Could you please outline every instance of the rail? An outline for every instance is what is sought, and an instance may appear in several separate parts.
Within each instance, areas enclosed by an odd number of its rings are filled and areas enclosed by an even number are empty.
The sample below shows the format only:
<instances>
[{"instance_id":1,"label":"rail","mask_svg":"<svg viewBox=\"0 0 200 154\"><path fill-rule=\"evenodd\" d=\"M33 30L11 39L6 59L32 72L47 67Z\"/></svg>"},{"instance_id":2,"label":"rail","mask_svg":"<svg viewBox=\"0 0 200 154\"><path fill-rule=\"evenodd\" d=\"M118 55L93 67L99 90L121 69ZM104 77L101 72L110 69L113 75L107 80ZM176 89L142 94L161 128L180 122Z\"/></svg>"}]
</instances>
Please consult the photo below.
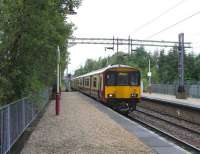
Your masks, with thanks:
<instances>
[{"instance_id":1,"label":"rail","mask_svg":"<svg viewBox=\"0 0 200 154\"><path fill-rule=\"evenodd\" d=\"M186 142L182 140L167 132L162 130L161 129L157 127L152 124L146 122L138 118L137 119L132 117L133 116L127 116L129 119L139 123L146 127L151 129L152 130L153 130L158 133L159 133L163 136L168 138L169 139L173 140L175 143L181 146L182 146L188 150L193 152L195 153L199 153L200 151L200 149L194 146L193 145Z\"/></svg>"},{"instance_id":2,"label":"rail","mask_svg":"<svg viewBox=\"0 0 200 154\"><path fill-rule=\"evenodd\" d=\"M179 143L188 149L195 152L199 153L200 151L199 143L200 135L200 131L199 127L200 121L198 117L199 117L199 112L200 108L179 103L175 103L167 101L163 101L163 100L147 98L143 97L142 99L142 103L138 105L136 111L135 110L131 116L137 121L139 120L141 122L147 125L149 125L163 134L165 134L171 138L174 138L177 143Z\"/></svg>"},{"instance_id":3,"label":"rail","mask_svg":"<svg viewBox=\"0 0 200 154\"><path fill-rule=\"evenodd\" d=\"M37 116L38 114L45 106L48 103L50 94L50 89L46 89L46 90L40 93L37 97L33 95L19 100L7 105L0 108L0 154L5 154L9 152L12 147L26 129L32 122Z\"/></svg>"}]
</instances>

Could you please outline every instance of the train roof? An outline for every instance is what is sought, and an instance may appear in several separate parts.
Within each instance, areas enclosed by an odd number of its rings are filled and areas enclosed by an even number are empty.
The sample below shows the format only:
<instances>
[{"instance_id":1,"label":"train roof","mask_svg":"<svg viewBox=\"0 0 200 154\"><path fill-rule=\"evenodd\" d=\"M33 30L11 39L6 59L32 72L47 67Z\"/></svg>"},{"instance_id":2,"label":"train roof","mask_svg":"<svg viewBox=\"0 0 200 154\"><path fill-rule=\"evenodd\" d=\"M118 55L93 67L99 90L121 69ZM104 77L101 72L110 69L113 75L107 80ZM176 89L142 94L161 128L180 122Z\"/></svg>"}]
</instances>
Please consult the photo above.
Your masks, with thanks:
<instances>
[{"instance_id":1,"label":"train roof","mask_svg":"<svg viewBox=\"0 0 200 154\"><path fill-rule=\"evenodd\" d=\"M101 69L96 70L88 73L74 78L74 79L82 77L91 76L92 75L99 74L106 71L106 70L114 68L129 68L137 70L139 69L126 65L123 65L117 64L115 65L108 65L108 66Z\"/></svg>"}]
</instances>

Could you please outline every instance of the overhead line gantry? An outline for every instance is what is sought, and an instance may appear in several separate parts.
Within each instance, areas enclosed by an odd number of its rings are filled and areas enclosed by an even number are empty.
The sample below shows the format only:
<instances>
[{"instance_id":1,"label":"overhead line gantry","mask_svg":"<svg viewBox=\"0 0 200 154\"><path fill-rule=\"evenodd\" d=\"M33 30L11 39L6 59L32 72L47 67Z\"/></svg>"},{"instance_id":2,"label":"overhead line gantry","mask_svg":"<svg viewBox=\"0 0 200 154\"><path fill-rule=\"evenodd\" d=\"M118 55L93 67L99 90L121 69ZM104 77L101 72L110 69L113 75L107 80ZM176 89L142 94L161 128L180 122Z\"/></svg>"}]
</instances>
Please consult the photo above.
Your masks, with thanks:
<instances>
[{"instance_id":1,"label":"overhead line gantry","mask_svg":"<svg viewBox=\"0 0 200 154\"><path fill-rule=\"evenodd\" d=\"M107 49L111 49L114 50L114 47L117 46L117 50L119 45L127 45L128 47L128 52L130 53L135 50L133 50L133 46L140 46L157 47L169 47L167 48L177 47L179 46L179 42L175 41L153 40L148 40L132 39L129 37L128 39L120 38L114 38L116 37L110 38L83 38L73 37L69 39L68 43L69 47L79 44L85 44L92 45L90 44L97 45L104 45L113 46L111 47L107 47ZM184 48L192 48L190 42L184 42Z\"/></svg>"},{"instance_id":2,"label":"overhead line gantry","mask_svg":"<svg viewBox=\"0 0 200 154\"><path fill-rule=\"evenodd\" d=\"M179 44L179 42L175 41L170 41L148 40L131 39L113 38L81 38L73 37L69 39L68 43L69 45L86 44L91 44L108 45L122 45L139 46L149 46L166 47L171 47L178 46ZM191 48L191 42L184 42L185 49L186 48Z\"/></svg>"},{"instance_id":3,"label":"overhead line gantry","mask_svg":"<svg viewBox=\"0 0 200 154\"><path fill-rule=\"evenodd\" d=\"M168 41L150 40L146 40L132 39L129 37L128 39L116 38L115 37L111 38L79 38L73 37L69 39L68 44L70 46L72 46L78 44L91 44L108 45L112 45L112 47L105 47L105 51L106 49L110 49L114 50L115 44L117 47L117 51L118 53L119 45L128 45L128 52L129 54L133 52L131 51L134 51L132 47L135 46L140 46L159 47L168 47L172 48L177 47L179 55L179 60L178 58L179 64L178 63L179 80L178 93L177 98L185 98L186 96L184 85L184 53L186 48L192 48L191 43L189 42L184 42L184 34L182 33L180 34L179 35L179 41Z\"/></svg>"}]
</instances>

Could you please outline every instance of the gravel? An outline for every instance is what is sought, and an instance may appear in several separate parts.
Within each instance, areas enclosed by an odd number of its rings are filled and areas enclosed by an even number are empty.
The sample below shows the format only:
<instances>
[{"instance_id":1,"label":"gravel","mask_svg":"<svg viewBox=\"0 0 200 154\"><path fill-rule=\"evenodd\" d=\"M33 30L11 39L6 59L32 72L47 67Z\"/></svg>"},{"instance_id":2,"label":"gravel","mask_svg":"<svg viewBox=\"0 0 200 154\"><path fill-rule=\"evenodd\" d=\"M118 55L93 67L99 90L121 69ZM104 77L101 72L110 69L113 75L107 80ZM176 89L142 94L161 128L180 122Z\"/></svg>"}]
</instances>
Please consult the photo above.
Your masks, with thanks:
<instances>
[{"instance_id":1,"label":"gravel","mask_svg":"<svg viewBox=\"0 0 200 154\"><path fill-rule=\"evenodd\" d=\"M55 116L54 105L54 101L50 104L46 112L30 137L21 153L24 154L63 154L70 153L68 154L77 153L86 154L90 153L98 154L102 153L115 154L125 153L129 154L148 153L154 153L150 148L143 143L136 137L107 116L106 114L102 112L93 105L89 103L85 96L77 92L69 92L67 93L62 93L61 112L59 116Z\"/></svg>"},{"instance_id":2,"label":"gravel","mask_svg":"<svg viewBox=\"0 0 200 154\"><path fill-rule=\"evenodd\" d=\"M179 125L183 127L191 130L192 131L197 132L195 133L200 134L200 125L192 123L188 121L186 121L182 119L168 115L158 111L153 111L147 107L148 108L142 107L137 107L137 111L141 111L145 113L147 113L156 117L158 117L162 119L167 121L172 122L175 124Z\"/></svg>"},{"instance_id":3,"label":"gravel","mask_svg":"<svg viewBox=\"0 0 200 154\"><path fill-rule=\"evenodd\" d=\"M178 121L178 119L174 119L165 115L160 114L152 111L151 110L143 109L141 107L137 107L138 111L135 111L131 113L132 114L130 115L136 119L142 120L144 122L152 125L174 136L196 147L200 148L200 134L197 129L195 132L193 129L190 132L190 127L188 123L184 122ZM143 113L148 113L146 114ZM189 128L187 129L184 128ZM140 112L141 111L143 112Z\"/></svg>"}]
</instances>

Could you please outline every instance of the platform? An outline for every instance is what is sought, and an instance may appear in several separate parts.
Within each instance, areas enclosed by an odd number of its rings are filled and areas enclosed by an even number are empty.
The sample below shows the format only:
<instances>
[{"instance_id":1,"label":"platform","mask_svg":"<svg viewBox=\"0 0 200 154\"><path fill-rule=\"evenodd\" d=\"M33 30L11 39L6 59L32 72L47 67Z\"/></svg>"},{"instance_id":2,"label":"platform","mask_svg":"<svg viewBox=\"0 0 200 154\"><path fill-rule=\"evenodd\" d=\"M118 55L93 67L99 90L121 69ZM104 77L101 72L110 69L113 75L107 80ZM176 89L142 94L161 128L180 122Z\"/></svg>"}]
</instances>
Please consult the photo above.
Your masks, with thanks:
<instances>
[{"instance_id":1,"label":"platform","mask_svg":"<svg viewBox=\"0 0 200 154\"><path fill-rule=\"evenodd\" d=\"M186 106L194 108L200 109L200 99L194 98L181 99L177 99L176 96L172 95L161 94L157 93L144 93L143 92L142 97L152 99L159 100L172 103Z\"/></svg>"},{"instance_id":2,"label":"platform","mask_svg":"<svg viewBox=\"0 0 200 154\"><path fill-rule=\"evenodd\" d=\"M132 121L117 113L109 108L90 98L78 92L69 92L67 93L62 93L61 112L60 116L55 116L54 105L54 101L49 105L46 112L42 118L27 142L23 150L22 149L22 154L49 154L76 153L106 153L110 154L125 153L138 153L179 154L187 153L186 151L172 143Z\"/></svg>"}]
</instances>

